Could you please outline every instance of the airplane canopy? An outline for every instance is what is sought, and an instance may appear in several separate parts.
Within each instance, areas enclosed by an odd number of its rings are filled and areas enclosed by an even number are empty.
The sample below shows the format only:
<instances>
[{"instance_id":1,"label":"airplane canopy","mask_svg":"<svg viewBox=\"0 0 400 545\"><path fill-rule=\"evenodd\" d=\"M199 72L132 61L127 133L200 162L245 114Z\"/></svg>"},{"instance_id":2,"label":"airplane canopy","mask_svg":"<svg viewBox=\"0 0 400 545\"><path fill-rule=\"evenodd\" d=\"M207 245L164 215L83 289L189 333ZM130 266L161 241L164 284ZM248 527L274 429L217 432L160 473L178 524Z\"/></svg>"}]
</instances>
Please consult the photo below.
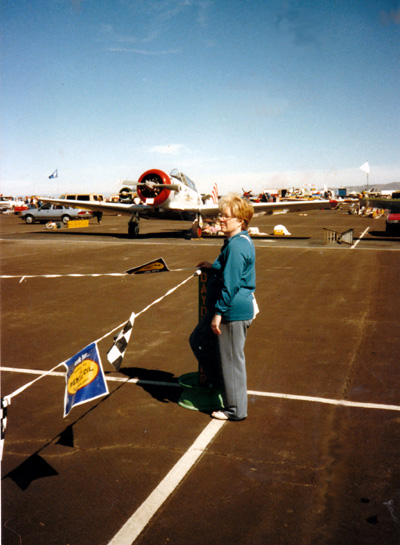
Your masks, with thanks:
<instances>
[{"instance_id":1,"label":"airplane canopy","mask_svg":"<svg viewBox=\"0 0 400 545\"><path fill-rule=\"evenodd\" d=\"M195 184L189 177L175 169L174 169L170 172L170 176L175 178L177 179L186 185L193 190L197 192L197 189Z\"/></svg>"}]
</instances>

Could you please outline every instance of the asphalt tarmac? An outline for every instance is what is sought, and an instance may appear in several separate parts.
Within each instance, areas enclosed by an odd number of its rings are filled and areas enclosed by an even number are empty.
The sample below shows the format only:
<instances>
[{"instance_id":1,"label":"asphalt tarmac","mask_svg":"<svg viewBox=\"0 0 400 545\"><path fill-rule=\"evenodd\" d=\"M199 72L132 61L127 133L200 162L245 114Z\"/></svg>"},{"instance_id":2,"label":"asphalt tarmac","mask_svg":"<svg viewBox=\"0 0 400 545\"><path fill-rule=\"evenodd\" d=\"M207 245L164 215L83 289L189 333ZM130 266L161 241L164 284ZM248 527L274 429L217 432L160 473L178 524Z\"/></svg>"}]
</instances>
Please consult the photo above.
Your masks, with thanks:
<instances>
[{"instance_id":1,"label":"asphalt tarmac","mask_svg":"<svg viewBox=\"0 0 400 545\"><path fill-rule=\"evenodd\" d=\"M1 376L2 396L8 396L125 322L132 312L139 313L158 298L162 299L137 317L120 372L116 372L105 357L114 335L101 339L99 349L110 394L76 407L64 418L65 369L63 365L10 399L2 465L2 545L172 545L238 544L243 545L400 545L400 452L399 303L400 237L385 237L383 217L377 220L351 216L339 210L256 217L251 224L264 234L254 238L257 255L257 299L261 311L249 331L246 346L250 416L244 421L219 423L202 411L187 410L177 403L182 393L177 378L198 369L187 340L198 319L198 278L193 275L197 262L216 258L223 240L215 236L191 241L186 235L189 223L142 221L139 239L127 239L127 217L105 216L101 224L91 221L89 228L48 231L41 224L25 225L17 216L1 215L2 274L16 277L1 279ZM186 269L158 274L108 276L162 256L170 269ZM341 233L354 228L352 244L324 243L324 228ZM272 235L276 224L283 224L292 235L283 238ZM173 294L162 296L185 281Z\"/></svg>"}]
</instances>

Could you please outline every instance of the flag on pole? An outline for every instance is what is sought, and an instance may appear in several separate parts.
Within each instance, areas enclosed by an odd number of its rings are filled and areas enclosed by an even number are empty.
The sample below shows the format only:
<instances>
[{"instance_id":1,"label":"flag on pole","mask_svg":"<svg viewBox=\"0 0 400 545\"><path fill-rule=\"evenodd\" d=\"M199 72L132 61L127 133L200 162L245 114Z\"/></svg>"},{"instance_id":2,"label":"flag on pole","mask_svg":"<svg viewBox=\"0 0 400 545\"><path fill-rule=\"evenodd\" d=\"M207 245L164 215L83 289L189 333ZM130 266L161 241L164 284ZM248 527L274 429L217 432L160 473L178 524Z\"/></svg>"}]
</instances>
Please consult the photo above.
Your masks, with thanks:
<instances>
[{"instance_id":1,"label":"flag on pole","mask_svg":"<svg viewBox=\"0 0 400 545\"><path fill-rule=\"evenodd\" d=\"M370 170L369 164L368 161L366 162L358 168L360 168L360 170L361 170L368 174L369 174Z\"/></svg>"},{"instance_id":2,"label":"flag on pole","mask_svg":"<svg viewBox=\"0 0 400 545\"><path fill-rule=\"evenodd\" d=\"M7 398L1 398L1 405L0 409L1 413L1 425L0 434L1 432L0 439L0 460L2 460L3 450L4 444L5 432L7 424L7 408L9 404L10 404L8 399L7 401Z\"/></svg>"},{"instance_id":3,"label":"flag on pole","mask_svg":"<svg viewBox=\"0 0 400 545\"><path fill-rule=\"evenodd\" d=\"M133 312L122 330L115 339L113 345L109 350L107 354L107 358L111 365L118 371L119 371L126 349L129 342L135 318L135 314Z\"/></svg>"},{"instance_id":4,"label":"flag on pole","mask_svg":"<svg viewBox=\"0 0 400 545\"><path fill-rule=\"evenodd\" d=\"M49 177L49 179L53 179L58 177L58 169L54 171Z\"/></svg>"},{"instance_id":5,"label":"flag on pole","mask_svg":"<svg viewBox=\"0 0 400 545\"><path fill-rule=\"evenodd\" d=\"M130 269L126 271L126 274L139 274L156 273L170 271L163 258L158 258L154 260L140 266L135 267Z\"/></svg>"},{"instance_id":6,"label":"flag on pole","mask_svg":"<svg viewBox=\"0 0 400 545\"><path fill-rule=\"evenodd\" d=\"M105 395L109 393L104 374L96 342L87 346L63 364L67 367L64 409L64 417L68 415L73 406L78 405Z\"/></svg>"}]
</instances>

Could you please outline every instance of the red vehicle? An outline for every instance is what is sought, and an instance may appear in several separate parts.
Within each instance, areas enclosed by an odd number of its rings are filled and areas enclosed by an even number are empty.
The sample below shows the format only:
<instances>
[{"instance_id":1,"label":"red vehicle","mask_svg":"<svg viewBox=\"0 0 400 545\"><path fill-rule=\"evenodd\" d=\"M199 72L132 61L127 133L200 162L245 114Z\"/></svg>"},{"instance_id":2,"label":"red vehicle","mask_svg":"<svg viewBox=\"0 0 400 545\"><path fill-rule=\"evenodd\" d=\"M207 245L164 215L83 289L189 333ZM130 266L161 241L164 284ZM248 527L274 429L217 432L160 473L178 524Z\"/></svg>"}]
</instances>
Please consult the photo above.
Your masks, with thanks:
<instances>
[{"instance_id":1,"label":"red vehicle","mask_svg":"<svg viewBox=\"0 0 400 545\"><path fill-rule=\"evenodd\" d=\"M23 211L27 210L30 208L25 204L23 204L19 206L15 206L14 209L15 214L19 214Z\"/></svg>"},{"instance_id":2,"label":"red vehicle","mask_svg":"<svg viewBox=\"0 0 400 545\"><path fill-rule=\"evenodd\" d=\"M386 234L391 235L399 234L400 236L400 213L396 212L398 213L389 213L386 220Z\"/></svg>"}]
</instances>

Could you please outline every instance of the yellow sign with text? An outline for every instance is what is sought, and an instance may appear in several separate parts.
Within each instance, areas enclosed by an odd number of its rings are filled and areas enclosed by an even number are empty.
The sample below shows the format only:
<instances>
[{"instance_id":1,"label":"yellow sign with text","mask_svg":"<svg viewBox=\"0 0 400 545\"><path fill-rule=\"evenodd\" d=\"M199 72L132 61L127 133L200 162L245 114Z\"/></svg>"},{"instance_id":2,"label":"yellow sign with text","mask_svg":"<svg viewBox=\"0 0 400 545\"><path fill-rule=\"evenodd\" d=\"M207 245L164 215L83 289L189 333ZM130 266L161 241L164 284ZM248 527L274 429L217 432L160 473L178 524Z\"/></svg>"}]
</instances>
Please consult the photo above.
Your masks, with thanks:
<instances>
[{"instance_id":1,"label":"yellow sign with text","mask_svg":"<svg viewBox=\"0 0 400 545\"><path fill-rule=\"evenodd\" d=\"M75 368L68 380L67 389L69 394L73 395L79 390L85 387L93 381L97 376L99 372L99 365L94 361L89 359L85 359L75 367Z\"/></svg>"},{"instance_id":2,"label":"yellow sign with text","mask_svg":"<svg viewBox=\"0 0 400 545\"><path fill-rule=\"evenodd\" d=\"M141 274L156 273L160 272L169 271L169 269L166 264L162 257L152 261L144 264L140 266L132 268L126 271L126 274Z\"/></svg>"}]
</instances>

